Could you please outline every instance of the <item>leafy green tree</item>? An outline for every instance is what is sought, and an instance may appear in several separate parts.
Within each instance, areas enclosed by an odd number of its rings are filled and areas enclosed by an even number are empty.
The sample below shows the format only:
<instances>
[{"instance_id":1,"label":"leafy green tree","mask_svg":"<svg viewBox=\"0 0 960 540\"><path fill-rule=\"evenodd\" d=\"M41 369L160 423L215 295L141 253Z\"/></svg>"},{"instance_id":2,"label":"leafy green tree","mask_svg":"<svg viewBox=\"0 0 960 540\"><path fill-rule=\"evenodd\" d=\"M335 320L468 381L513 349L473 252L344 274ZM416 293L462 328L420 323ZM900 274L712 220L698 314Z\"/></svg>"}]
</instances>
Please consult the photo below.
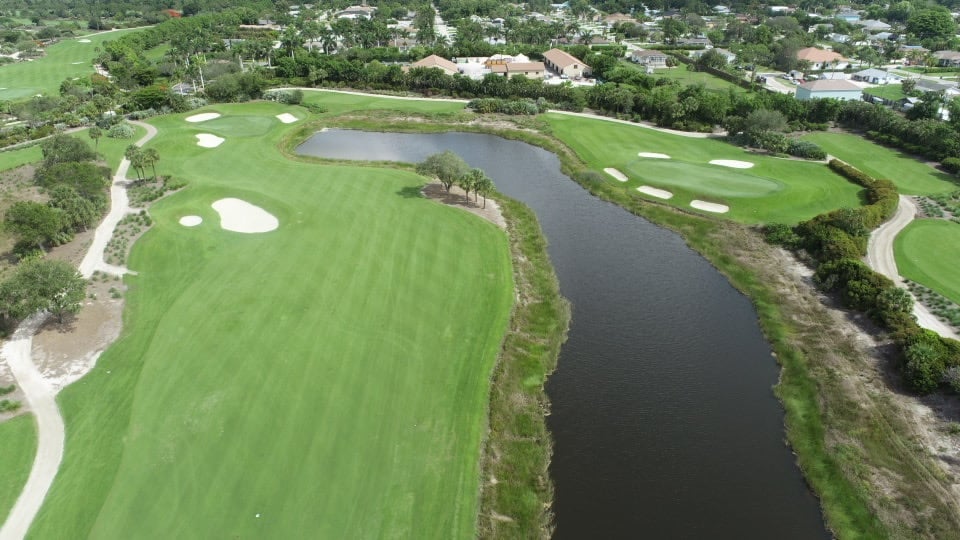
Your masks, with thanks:
<instances>
[{"instance_id":1,"label":"leafy green tree","mask_svg":"<svg viewBox=\"0 0 960 540\"><path fill-rule=\"evenodd\" d=\"M665 41L672 43L676 43L677 39L686 32L686 25L678 19L670 18L662 20L661 27Z\"/></svg>"},{"instance_id":2,"label":"leafy green tree","mask_svg":"<svg viewBox=\"0 0 960 540\"><path fill-rule=\"evenodd\" d=\"M75 231L86 230L97 222L99 217L99 211L95 203L83 197L72 187L61 184L50 191L50 200L48 204L53 208L61 210L65 226L69 227Z\"/></svg>"},{"instance_id":3,"label":"leafy green tree","mask_svg":"<svg viewBox=\"0 0 960 540\"><path fill-rule=\"evenodd\" d=\"M7 230L12 231L21 241L35 245L43 251L47 245L59 245L67 239L63 234L65 223L63 211L44 204L31 201L21 201L13 204L7 211L4 218L4 223Z\"/></svg>"},{"instance_id":4,"label":"leafy green tree","mask_svg":"<svg viewBox=\"0 0 960 540\"><path fill-rule=\"evenodd\" d=\"M88 162L68 162L54 165L48 168L38 169L35 174L35 183L47 189L51 189L58 185L67 185L72 187L83 197L92 200L103 198L105 190L109 183L110 172L108 168Z\"/></svg>"},{"instance_id":5,"label":"leafy green tree","mask_svg":"<svg viewBox=\"0 0 960 540\"><path fill-rule=\"evenodd\" d=\"M422 162L418 164L416 169L419 174L437 178L448 192L453 184L467 173L469 169L467 164L456 154L448 150L441 153L430 155Z\"/></svg>"},{"instance_id":6,"label":"leafy green tree","mask_svg":"<svg viewBox=\"0 0 960 540\"><path fill-rule=\"evenodd\" d=\"M58 163L90 161L96 159L96 153L88 148L90 147L83 141L69 135L57 134L41 143L41 150L44 160L42 166L48 167Z\"/></svg>"},{"instance_id":7,"label":"leafy green tree","mask_svg":"<svg viewBox=\"0 0 960 540\"><path fill-rule=\"evenodd\" d=\"M758 109L749 113L745 119L743 127L743 131L751 136L755 136L769 132L781 132L786 128L787 122L786 118L780 111L763 109Z\"/></svg>"},{"instance_id":8,"label":"leafy green tree","mask_svg":"<svg viewBox=\"0 0 960 540\"><path fill-rule=\"evenodd\" d=\"M62 325L65 314L79 312L84 297L87 283L72 265L64 261L33 258L25 261L18 265L12 278L0 285L0 309L10 317L22 319L44 309L55 315Z\"/></svg>"},{"instance_id":9,"label":"leafy green tree","mask_svg":"<svg viewBox=\"0 0 960 540\"><path fill-rule=\"evenodd\" d=\"M950 12L945 8L939 7L918 10L913 12L907 21L907 31L921 39L948 39L954 36L956 32L956 24Z\"/></svg>"}]
</instances>

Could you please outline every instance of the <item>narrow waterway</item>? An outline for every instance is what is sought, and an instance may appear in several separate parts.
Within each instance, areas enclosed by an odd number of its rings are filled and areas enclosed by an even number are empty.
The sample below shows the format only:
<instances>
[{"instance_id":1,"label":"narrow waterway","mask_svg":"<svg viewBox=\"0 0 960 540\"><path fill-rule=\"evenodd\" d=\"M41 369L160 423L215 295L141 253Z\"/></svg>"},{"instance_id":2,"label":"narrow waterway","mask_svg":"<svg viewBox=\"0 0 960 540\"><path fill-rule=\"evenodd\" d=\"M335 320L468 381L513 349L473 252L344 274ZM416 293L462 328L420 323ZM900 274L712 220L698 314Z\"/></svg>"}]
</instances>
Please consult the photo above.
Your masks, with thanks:
<instances>
[{"instance_id":1,"label":"narrow waterway","mask_svg":"<svg viewBox=\"0 0 960 540\"><path fill-rule=\"evenodd\" d=\"M594 197L561 173L558 157L537 147L488 135L460 133L402 134L331 130L315 134L298 148L298 152L328 158L417 162L433 153L452 149L472 166L484 169L502 192L531 206L540 220L563 293L574 306L569 338L560 353L559 366L546 385L553 409L547 421L556 443L551 472L556 488L556 538L827 539L817 501L809 491L784 440L783 410L771 391L779 372L769 346L760 332L752 306L707 261L687 247L679 236Z\"/></svg>"}]
</instances>

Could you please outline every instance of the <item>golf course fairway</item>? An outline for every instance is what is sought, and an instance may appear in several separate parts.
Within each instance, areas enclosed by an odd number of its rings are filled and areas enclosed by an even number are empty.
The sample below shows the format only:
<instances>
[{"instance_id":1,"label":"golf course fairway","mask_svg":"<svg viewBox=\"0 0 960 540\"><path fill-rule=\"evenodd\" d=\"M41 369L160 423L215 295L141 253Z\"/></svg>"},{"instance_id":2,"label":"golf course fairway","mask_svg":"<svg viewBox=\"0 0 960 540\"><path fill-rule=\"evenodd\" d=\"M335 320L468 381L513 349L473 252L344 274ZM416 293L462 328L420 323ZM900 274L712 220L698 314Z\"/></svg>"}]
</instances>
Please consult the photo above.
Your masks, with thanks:
<instances>
[{"instance_id":1,"label":"golf course fairway","mask_svg":"<svg viewBox=\"0 0 960 540\"><path fill-rule=\"evenodd\" d=\"M486 423L490 378L513 303L512 267L506 234L489 222L418 196L423 178L405 170L299 162L284 157L276 147L283 133L293 128L274 118L283 112L305 119L305 109L258 103L212 107L196 112L219 112L222 118L210 124L184 122L185 114L151 119L160 132L147 146L160 151L159 173L189 182L188 187L150 207L156 225L136 244L127 265L139 274L128 276L123 336L101 356L94 371L59 394L68 431L62 468L30 533L31 538L376 538L385 537L474 538L479 492L479 456ZM277 230L248 235L224 230L211 204L225 198L242 199L278 218ZM196 135L207 133L226 139L216 148L198 147ZM189 214L203 218L199 225L185 228L178 221Z\"/></svg>"},{"instance_id":2,"label":"golf course fairway","mask_svg":"<svg viewBox=\"0 0 960 540\"><path fill-rule=\"evenodd\" d=\"M26 483L36 451L37 443L37 430L36 423L32 414L23 414L4 422L0 422L0 478L0 524L2 524L13 507L23 487Z\"/></svg>"},{"instance_id":3,"label":"golf course fairway","mask_svg":"<svg viewBox=\"0 0 960 540\"><path fill-rule=\"evenodd\" d=\"M960 277L957 273L957 269L960 265L960 225L946 220L928 219L920 219L911 223L894 240L894 249L898 270L902 276L927 287L946 297L955 303L960 303Z\"/></svg>"}]
</instances>

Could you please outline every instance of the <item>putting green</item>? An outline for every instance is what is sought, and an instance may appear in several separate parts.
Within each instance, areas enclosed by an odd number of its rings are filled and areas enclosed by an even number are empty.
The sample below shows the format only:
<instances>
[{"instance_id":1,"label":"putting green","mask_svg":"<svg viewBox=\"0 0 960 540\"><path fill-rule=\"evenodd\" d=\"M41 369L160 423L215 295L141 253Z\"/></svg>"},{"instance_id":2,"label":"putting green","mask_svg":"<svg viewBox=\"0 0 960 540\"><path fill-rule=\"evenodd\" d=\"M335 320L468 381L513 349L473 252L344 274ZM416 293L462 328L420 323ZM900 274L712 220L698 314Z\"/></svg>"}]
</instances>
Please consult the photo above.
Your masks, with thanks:
<instances>
[{"instance_id":1,"label":"putting green","mask_svg":"<svg viewBox=\"0 0 960 540\"><path fill-rule=\"evenodd\" d=\"M4 522L26 483L36 451L37 441L37 429L33 414L23 414L0 424L0 525Z\"/></svg>"},{"instance_id":2,"label":"putting green","mask_svg":"<svg viewBox=\"0 0 960 540\"><path fill-rule=\"evenodd\" d=\"M137 31L137 29L126 29L63 40L47 48L45 56L34 61L17 63L0 66L0 100L13 100L40 94L58 95L60 83L67 79L88 76L94 72L91 62L97 55L95 49L108 40L114 40L126 33ZM89 40L89 43L81 42L80 39Z\"/></svg>"},{"instance_id":3,"label":"putting green","mask_svg":"<svg viewBox=\"0 0 960 540\"><path fill-rule=\"evenodd\" d=\"M675 196L669 200L651 199L687 209L693 199L704 199L729 206L731 210L722 217L746 223L763 223L772 222L795 223L839 207L856 207L862 204L860 197L862 189L832 172L825 164L769 157L750 153L720 140L684 137L641 127L551 113L543 116L552 128L553 135L571 147L591 168L600 171L607 167L615 167L630 174L631 182L615 184L631 193L643 197L635 189L643 184L674 192ZM755 164L751 169L737 169L708 164L716 159L747 161ZM671 155L671 160L636 157L640 151Z\"/></svg>"},{"instance_id":4,"label":"putting green","mask_svg":"<svg viewBox=\"0 0 960 540\"><path fill-rule=\"evenodd\" d=\"M192 127L195 131L210 133L229 138L242 137L260 137L265 135L277 124L277 119L251 115L230 115L202 122L188 123L188 127ZM220 112L214 109L205 109L201 112ZM195 111L190 114L199 114Z\"/></svg>"},{"instance_id":5,"label":"putting green","mask_svg":"<svg viewBox=\"0 0 960 540\"><path fill-rule=\"evenodd\" d=\"M931 219L921 219L913 222L898 235L894 243L895 256L899 272L904 277L921 284L960 304L960 275L957 270L960 266L960 225L945 220Z\"/></svg>"},{"instance_id":6,"label":"putting green","mask_svg":"<svg viewBox=\"0 0 960 540\"><path fill-rule=\"evenodd\" d=\"M217 106L225 117L263 116L272 127L265 137L235 137L214 156L195 145L194 132L205 127L184 122L183 115L151 119L161 133L150 144L162 154L158 172L190 181L190 187L157 203L151 210L157 224L136 244L128 265L140 275L129 276L124 336L100 358L95 371L60 394L68 431L64 464L30 535L112 538L269 538L474 537L479 488L479 454L487 413L489 379L514 299L507 237L495 226L465 212L414 196L423 179L407 171L294 162L283 157L274 146L288 128L273 117L292 109L269 103ZM265 234L240 234L222 230L211 202L233 196L264 208L279 219L280 228ZM177 222L184 215L201 215L203 224L188 229Z\"/></svg>"},{"instance_id":7,"label":"putting green","mask_svg":"<svg viewBox=\"0 0 960 540\"><path fill-rule=\"evenodd\" d=\"M734 169L708 164L696 164L672 160L640 158L627 165L630 176L638 178L647 184L660 186L672 190L684 190L689 192L710 195L723 198L743 198L766 197L787 187L771 179L740 172Z\"/></svg>"},{"instance_id":8,"label":"putting green","mask_svg":"<svg viewBox=\"0 0 960 540\"><path fill-rule=\"evenodd\" d=\"M958 189L956 179L913 157L896 150L888 148L856 135L839 133L815 133L802 137L819 145L829 154L849 163L875 177L888 179L894 182L902 193L913 195L925 195L951 192Z\"/></svg>"}]
</instances>

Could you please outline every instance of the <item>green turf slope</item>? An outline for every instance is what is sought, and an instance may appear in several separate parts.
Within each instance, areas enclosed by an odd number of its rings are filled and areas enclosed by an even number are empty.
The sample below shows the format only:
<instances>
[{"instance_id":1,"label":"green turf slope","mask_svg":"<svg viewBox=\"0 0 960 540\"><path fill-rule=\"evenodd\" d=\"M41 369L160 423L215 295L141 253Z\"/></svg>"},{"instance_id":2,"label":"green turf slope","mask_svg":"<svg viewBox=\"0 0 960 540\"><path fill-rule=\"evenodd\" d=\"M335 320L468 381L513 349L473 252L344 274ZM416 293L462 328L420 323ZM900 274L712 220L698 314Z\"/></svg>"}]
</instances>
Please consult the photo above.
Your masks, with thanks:
<instances>
[{"instance_id":1,"label":"green turf slope","mask_svg":"<svg viewBox=\"0 0 960 540\"><path fill-rule=\"evenodd\" d=\"M129 278L124 336L101 357L94 372L60 394L68 430L65 463L30 537L165 538L470 538L474 536L479 482L478 460L487 411L489 378L512 306L512 274L506 235L487 221L416 196L421 178L405 171L291 162L274 150L283 126L275 120L265 137L256 128L279 112L305 113L273 105L218 106L225 119L207 128L202 124L186 124L182 116L154 119L161 133L151 144L161 152L161 172L191 181L189 189L161 201L152 209L157 225L136 245L129 266L140 274ZM274 232L248 235L221 230L211 202L226 196L242 198L273 213L281 223ZM217 149L197 148L193 134L212 131L229 119L252 135L230 137ZM202 225L185 229L177 220L188 213L203 216Z\"/></svg>"},{"instance_id":2,"label":"green turf slope","mask_svg":"<svg viewBox=\"0 0 960 540\"><path fill-rule=\"evenodd\" d=\"M88 76L94 72L91 62L97 55L95 51L104 41L116 39L126 33L136 31L136 29L126 29L63 40L47 48L45 56L36 60L0 66L0 100L10 100L23 98L37 94L57 95L60 85L65 79ZM89 43L80 41L89 39Z\"/></svg>"},{"instance_id":3,"label":"green turf slope","mask_svg":"<svg viewBox=\"0 0 960 540\"><path fill-rule=\"evenodd\" d=\"M825 164L774 158L750 153L720 140L683 137L636 126L548 113L545 117L555 136L567 144L592 168L599 171L612 166L626 174L630 180L623 184L609 177L609 182L620 185L634 193L637 186L646 185L671 191L674 195L667 203L690 210L689 203L695 199L725 204L730 207L729 213L721 215L745 223L763 223L772 222L795 223L836 208L859 206L861 189L833 173ZM709 161L718 159L746 161L756 164L751 169L739 169L710 165ZM640 152L664 153L670 156L670 160L637 157Z\"/></svg>"},{"instance_id":4,"label":"green turf slope","mask_svg":"<svg viewBox=\"0 0 960 540\"><path fill-rule=\"evenodd\" d=\"M803 138L819 145L829 154L849 163L874 177L889 179L896 184L900 192L911 195L926 195L950 192L958 189L958 184L952 181L950 176L913 157L880 145L856 135L839 133L812 133Z\"/></svg>"},{"instance_id":5,"label":"green turf slope","mask_svg":"<svg viewBox=\"0 0 960 540\"><path fill-rule=\"evenodd\" d=\"M37 432L35 420L32 414L22 414L5 422L0 423L0 523L1 525L12 508L28 478L35 455L37 443Z\"/></svg>"},{"instance_id":6,"label":"green turf slope","mask_svg":"<svg viewBox=\"0 0 960 540\"><path fill-rule=\"evenodd\" d=\"M899 272L904 277L921 284L941 294L956 303L960 303L960 232L960 225L945 220L921 219L913 222L898 235L894 243L895 256Z\"/></svg>"}]
</instances>

